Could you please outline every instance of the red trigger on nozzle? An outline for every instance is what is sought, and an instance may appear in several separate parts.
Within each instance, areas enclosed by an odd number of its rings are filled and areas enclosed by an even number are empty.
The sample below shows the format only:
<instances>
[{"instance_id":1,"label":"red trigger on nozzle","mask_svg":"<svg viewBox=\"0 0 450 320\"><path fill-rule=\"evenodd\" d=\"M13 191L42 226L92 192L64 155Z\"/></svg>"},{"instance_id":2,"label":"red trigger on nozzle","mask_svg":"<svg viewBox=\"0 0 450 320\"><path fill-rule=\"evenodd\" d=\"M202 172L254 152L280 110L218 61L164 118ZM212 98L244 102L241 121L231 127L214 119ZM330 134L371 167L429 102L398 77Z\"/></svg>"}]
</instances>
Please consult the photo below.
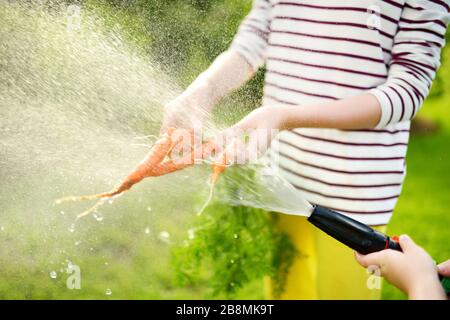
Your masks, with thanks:
<instances>
[{"instance_id":1,"label":"red trigger on nozzle","mask_svg":"<svg viewBox=\"0 0 450 320\"><path fill-rule=\"evenodd\" d=\"M398 243L399 241L399 237L395 235L391 237L392 240Z\"/></svg>"}]
</instances>

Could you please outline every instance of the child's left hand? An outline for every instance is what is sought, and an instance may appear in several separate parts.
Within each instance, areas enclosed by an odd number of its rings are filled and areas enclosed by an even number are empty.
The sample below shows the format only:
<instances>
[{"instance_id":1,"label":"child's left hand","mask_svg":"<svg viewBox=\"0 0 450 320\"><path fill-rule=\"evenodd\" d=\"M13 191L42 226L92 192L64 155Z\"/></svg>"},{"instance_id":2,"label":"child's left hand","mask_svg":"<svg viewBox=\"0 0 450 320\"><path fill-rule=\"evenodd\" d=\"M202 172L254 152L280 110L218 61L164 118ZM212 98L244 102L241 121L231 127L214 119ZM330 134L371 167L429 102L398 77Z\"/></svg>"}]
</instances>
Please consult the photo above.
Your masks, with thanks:
<instances>
[{"instance_id":1,"label":"child's left hand","mask_svg":"<svg viewBox=\"0 0 450 320\"><path fill-rule=\"evenodd\" d=\"M278 107L265 106L256 109L249 114L240 121L231 127L225 130L215 138L216 144L227 147L227 155L230 159L232 163L237 163L241 164L251 162L266 152L275 136L283 129L283 116ZM230 158L237 159L242 159L233 161ZM230 142L233 142L233 146L230 146Z\"/></svg>"},{"instance_id":2,"label":"child's left hand","mask_svg":"<svg viewBox=\"0 0 450 320\"><path fill-rule=\"evenodd\" d=\"M366 255L356 254L356 259L363 267L378 266L381 272L381 276L385 277L388 281L406 293L407 293L410 299L446 299L446 296L440 283L438 277L438 270L432 259L424 249L414 243L412 239L405 235L400 236L400 246L404 252L395 251L390 249L377 252Z\"/></svg>"}]
</instances>

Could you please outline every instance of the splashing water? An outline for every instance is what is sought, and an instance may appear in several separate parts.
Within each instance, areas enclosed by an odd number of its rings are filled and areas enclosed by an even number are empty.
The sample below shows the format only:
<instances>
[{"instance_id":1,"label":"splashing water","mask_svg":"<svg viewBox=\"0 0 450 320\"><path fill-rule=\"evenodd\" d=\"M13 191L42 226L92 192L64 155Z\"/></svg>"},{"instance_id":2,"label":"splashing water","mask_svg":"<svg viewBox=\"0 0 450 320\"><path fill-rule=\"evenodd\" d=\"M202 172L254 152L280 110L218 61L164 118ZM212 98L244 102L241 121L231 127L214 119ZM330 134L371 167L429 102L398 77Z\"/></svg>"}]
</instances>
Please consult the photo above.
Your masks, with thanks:
<instances>
[{"instance_id":1,"label":"splashing water","mask_svg":"<svg viewBox=\"0 0 450 320\"><path fill-rule=\"evenodd\" d=\"M69 227L69 229L68 227L69 232L73 233L75 230L75 225L73 222Z\"/></svg>"},{"instance_id":2,"label":"splashing water","mask_svg":"<svg viewBox=\"0 0 450 320\"><path fill-rule=\"evenodd\" d=\"M193 211L187 204L186 191L172 192L171 197L179 200L166 204L159 200L170 190L176 190L173 178L162 180L149 192L152 182L148 181L127 198L115 201L114 206L107 206L109 228L99 229L104 226L94 222L103 219L99 214L95 220L81 220L75 227L74 218L84 207L69 203L63 206L53 206L53 200L65 195L91 193L112 185L125 175L148 152L147 148L135 145L137 136L158 135L163 106L182 91L161 69L158 64L140 50L119 26L113 24L95 11L83 6L81 27L73 30L68 30L68 9L61 0L56 7L35 6L29 1L20 2L0 0L0 176L2 183L0 190L0 219L8 229L2 236L7 235L0 243L0 271L7 280L10 270L19 271L25 280L46 269L51 262L78 255L90 256L89 245L104 241L120 252L114 245L119 233L132 235L142 224L151 222L143 215L150 201L155 212L168 211L166 223L173 223L170 217ZM151 146L153 137L138 140ZM117 262L115 250L105 253ZM202 180L190 179L191 185L202 184ZM73 245L81 238L86 246ZM152 217L152 224L163 223Z\"/></svg>"},{"instance_id":3,"label":"splashing water","mask_svg":"<svg viewBox=\"0 0 450 320\"><path fill-rule=\"evenodd\" d=\"M94 219L99 222L103 221L104 217L102 213L99 212L95 212L93 215Z\"/></svg>"},{"instance_id":4,"label":"splashing water","mask_svg":"<svg viewBox=\"0 0 450 320\"><path fill-rule=\"evenodd\" d=\"M170 236L169 232L165 231L161 231L158 235L158 238L161 242L165 243L169 243L170 241Z\"/></svg>"},{"instance_id":5,"label":"splashing water","mask_svg":"<svg viewBox=\"0 0 450 320\"><path fill-rule=\"evenodd\" d=\"M0 69L0 173L3 183L0 199L12 207L31 206L34 212L49 207L47 200L63 194L70 190L91 190L102 185L109 185L123 175L146 151L132 147L132 141L144 131L156 130L161 120L161 107L181 91L152 61L139 55L138 51L125 43L118 27L106 29L104 20L93 12L83 11L83 24L77 30L69 30L68 19L69 9L64 7L47 10L39 6L8 4L1 1L0 14ZM17 188L18 184L28 185L28 188ZM14 198L20 200L20 204L14 203ZM69 210L60 210L62 216Z\"/></svg>"},{"instance_id":6,"label":"splashing water","mask_svg":"<svg viewBox=\"0 0 450 320\"><path fill-rule=\"evenodd\" d=\"M232 205L236 205L246 206L263 209L267 211L271 211L294 215L309 216L312 211L312 205L304 200L300 192L281 175L275 166L271 164L270 160L266 158L262 158L256 163L236 170L232 176L223 176L232 187L225 190L221 189L217 197L222 202Z\"/></svg>"},{"instance_id":7,"label":"splashing water","mask_svg":"<svg viewBox=\"0 0 450 320\"><path fill-rule=\"evenodd\" d=\"M189 229L187 233L188 233L188 238L189 240L193 240L195 237L195 229L191 228L192 229Z\"/></svg>"}]
</instances>

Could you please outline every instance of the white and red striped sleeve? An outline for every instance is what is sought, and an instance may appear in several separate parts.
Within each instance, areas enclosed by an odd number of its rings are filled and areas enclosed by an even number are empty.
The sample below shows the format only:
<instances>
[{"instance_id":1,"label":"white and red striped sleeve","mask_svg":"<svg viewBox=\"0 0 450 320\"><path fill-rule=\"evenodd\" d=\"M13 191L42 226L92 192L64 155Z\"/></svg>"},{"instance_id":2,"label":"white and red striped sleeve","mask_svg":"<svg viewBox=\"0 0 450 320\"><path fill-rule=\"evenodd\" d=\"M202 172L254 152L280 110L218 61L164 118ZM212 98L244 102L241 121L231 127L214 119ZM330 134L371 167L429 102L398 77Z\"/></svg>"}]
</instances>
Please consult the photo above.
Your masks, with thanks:
<instances>
[{"instance_id":1,"label":"white and red striped sleeve","mask_svg":"<svg viewBox=\"0 0 450 320\"><path fill-rule=\"evenodd\" d=\"M392 50L392 58L389 64L388 78L386 82L370 91L378 100L381 106L381 118L376 128L381 128L393 123L405 121L412 119L419 109L430 90L431 84L440 65L440 52L445 43L445 32L450 19L449 8L450 0L407 0L400 19Z\"/></svg>"},{"instance_id":2,"label":"white and red striped sleeve","mask_svg":"<svg viewBox=\"0 0 450 320\"><path fill-rule=\"evenodd\" d=\"M268 0L253 0L253 4L252 9L241 24L237 33L233 40L230 49L235 50L251 65L254 70L256 70L265 63L270 21L270 15L272 7Z\"/></svg>"}]
</instances>

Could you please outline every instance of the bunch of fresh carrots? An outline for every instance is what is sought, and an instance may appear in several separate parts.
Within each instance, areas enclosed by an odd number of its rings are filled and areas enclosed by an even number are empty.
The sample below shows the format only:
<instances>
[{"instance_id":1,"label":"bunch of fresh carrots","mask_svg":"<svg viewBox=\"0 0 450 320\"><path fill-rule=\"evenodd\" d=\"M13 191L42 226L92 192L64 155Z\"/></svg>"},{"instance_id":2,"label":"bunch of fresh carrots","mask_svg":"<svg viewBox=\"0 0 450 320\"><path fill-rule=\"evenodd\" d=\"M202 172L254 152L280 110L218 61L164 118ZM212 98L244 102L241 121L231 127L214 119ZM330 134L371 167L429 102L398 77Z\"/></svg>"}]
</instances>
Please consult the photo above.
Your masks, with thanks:
<instances>
[{"instance_id":1,"label":"bunch of fresh carrots","mask_svg":"<svg viewBox=\"0 0 450 320\"><path fill-rule=\"evenodd\" d=\"M182 139L174 139L175 128L169 128L155 143L151 149L144 158L134 169L131 173L127 176L111 191L92 195L67 197L56 200L57 204L68 201L74 201L100 199L96 204L87 210L79 214L76 218L81 218L93 212L108 199L118 196L130 189L136 184L148 177L155 177L164 175L187 168L195 163L195 156L199 155L202 161L218 151L218 148L213 141L206 142L197 148L194 147L194 135L190 131L191 143L191 150L179 159L174 159L172 152L176 146L182 142ZM227 157L223 151L218 160L212 163L211 188L209 199L200 212L205 208L212 196L214 186L218 178L227 165Z\"/></svg>"}]
</instances>

